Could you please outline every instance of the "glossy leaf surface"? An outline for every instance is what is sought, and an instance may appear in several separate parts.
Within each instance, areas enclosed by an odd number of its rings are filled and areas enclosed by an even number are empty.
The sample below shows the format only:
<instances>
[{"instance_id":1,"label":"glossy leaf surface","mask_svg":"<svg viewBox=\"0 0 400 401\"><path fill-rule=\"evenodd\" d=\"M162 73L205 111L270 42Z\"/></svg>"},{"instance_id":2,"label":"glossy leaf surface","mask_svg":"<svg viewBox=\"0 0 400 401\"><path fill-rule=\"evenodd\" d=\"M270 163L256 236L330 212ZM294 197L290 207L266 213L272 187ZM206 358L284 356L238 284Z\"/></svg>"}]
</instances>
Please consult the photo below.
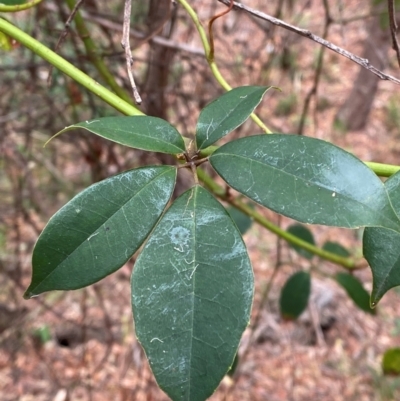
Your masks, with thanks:
<instances>
[{"instance_id":1,"label":"glossy leaf surface","mask_svg":"<svg viewBox=\"0 0 400 401\"><path fill-rule=\"evenodd\" d=\"M32 282L24 295L28 298L49 290L69 290L81 288L98 281L121 267L141 245L156 223L169 200L174 188L176 176L176 168L156 166L131 170L107 179L89 187L76 196L55 214L50 220L40 236L34 248L32 261L33 269Z\"/></svg>"},{"instance_id":2,"label":"glossy leaf surface","mask_svg":"<svg viewBox=\"0 0 400 401\"><path fill-rule=\"evenodd\" d=\"M287 319L295 319L300 316L307 306L311 289L311 278L308 272L299 271L293 274L286 282L281 292L280 299L280 310L283 317Z\"/></svg>"},{"instance_id":3,"label":"glossy leaf surface","mask_svg":"<svg viewBox=\"0 0 400 401\"><path fill-rule=\"evenodd\" d=\"M246 249L240 234L226 210L202 187L196 186L179 197L168 210L157 225L137 260L132 277L132 304L137 336L145 351L159 386L174 400L203 401L211 395L233 362L242 333L249 322L253 293L253 275Z\"/></svg>"},{"instance_id":4,"label":"glossy leaf surface","mask_svg":"<svg viewBox=\"0 0 400 401\"><path fill-rule=\"evenodd\" d=\"M185 151L185 145L182 137L174 127L164 120L159 118L147 116L125 116L123 117L105 117L72 125L64 129L54 136L56 136L67 131L78 128L82 128L111 141L130 147L149 151L173 154L181 153Z\"/></svg>"},{"instance_id":5,"label":"glossy leaf surface","mask_svg":"<svg viewBox=\"0 0 400 401\"><path fill-rule=\"evenodd\" d=\"M305 241L311 244L315 245L315 243L314 238L312 233L308 228L303 225L299 224L294 224L290 226L289 226L287 230L288 232ZM288 244L299 254L304 257L310 260L313 258L314 254L295 244Z\"/></svg>"},{"instance_id":6,"label":"glossy leaf surface","mask_svg":"<svg viewBox=\"0 0 400 401\"><path fill-rule=\"evenodd\" d=\"M373 287L371 297L371 302L374 306L388 290L396 286L400 285L400 232L382 228L373 227L365 229L363 237L363 253L371 268L373 276ZM400 172L391 177L384 183L387 190L396 214L400 215Z\"/></svg>"},{"instance_id":7,"label":"glossy leaf surface","mask_svg":"<svg viewBox=\"0 0 400 401\"><path fill-rule=\"evenodd\" d=\"M305 223L354 228L362 226L382 226L399 230L400 222L393 210L386 191L381 181L365 164L349 153L325 141L301 136L273 134L242 138L223 145L210 156L210 161L213 167L230 186L262 205L284 215Z\"/></svg>"},{"instance_id":8,"label":"glossy leaf surface","mask_svg":"<svg viewBox=\"0 0 400 401\"><path fill-rule=\"evenodd\" d=\"M336 280L345 290L349 296L358 307L362 310L368 313L375 314L375 310L370 307L370 298L368 292L364 288L361 282L355 277L347 273L338 273L336 276Z\"/></svg>"},{"instance_id":9,"label":"glossy leaf surface","mask_svg":"<svg viewBox=\"0 0 400 401\"><path fill-rule=\"evenodd\" d=\"M210 103L201 112L197 123L196 132L196 141L198 149L203 149L211 145L234 130L247 120L250 115L261 101L265 93L271 87L243 86L231 90Z\"/></svg>"}]
</instances>

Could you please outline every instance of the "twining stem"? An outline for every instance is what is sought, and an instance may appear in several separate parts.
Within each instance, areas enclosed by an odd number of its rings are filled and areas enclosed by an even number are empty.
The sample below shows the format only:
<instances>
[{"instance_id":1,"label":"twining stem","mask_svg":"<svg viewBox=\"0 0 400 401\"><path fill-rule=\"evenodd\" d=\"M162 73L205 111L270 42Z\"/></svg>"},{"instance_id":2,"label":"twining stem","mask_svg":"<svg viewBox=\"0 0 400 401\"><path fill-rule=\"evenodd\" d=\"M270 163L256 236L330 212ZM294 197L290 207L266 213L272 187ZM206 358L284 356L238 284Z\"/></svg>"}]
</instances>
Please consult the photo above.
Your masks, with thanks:
<instances>
[{"instance_id":1,"label":"twining stem","mask_svg":"<svg viewBox=\"0 0 400 401\"><path fill-rule=\"evenodd\" d=\"M0 31L4 33L22 44L51 64L96 95L113 107L124 114L129 115L143 115L144 113L104 87L80 70L32 37L4 19L0 17Z\"/></svg>"},{"instance_id":2,"label":"twining stem","mask_svg":"<svg viewBox=\"0 0 400 401\"><path fill-rule=\"evenodd\" d=\"M371 170L375 172L375 174L381 177L389 177L396 173L400 170L400 166L386 164L371 162L365 162L364 160L364 164L366 164Z\"/></svg>"},{"instance_id":3,"label":"twining stem","mask_svg":"<svg viewBox=\"0 0 400 401\"><path fill-rule=\"evenodd\" d=\"M213 74L215 78L218 82L226 91L230 91L232 88L227 82L222 75L219 70L216 64L213 56L210 52L210 45L207 36L206 32L203 27L196 13L186 0L178 0L183 7L191 18L197 29L207 58L207 61ZM253 113L251 117L256 124L266 133L271 133L270 129L265 125L257 115Z\"/></svg>"},{"instance_id":4,"label":"twining stem","mask_svg":"<svg viewBox=\"0 0 400 401\"><path fill-rule=\"evenodd\" d=\"M209 22L208 29L209 33L210 49L208 56L209 60L214 60L214 49L215 51L214 45L213 28L212 30L213 24L216 20L217 19L229 13L233 8L233 4L234 4L233 0L230 0L230 5L227 9L220 13L214 16Z\"/></svg>"}]
</instances>

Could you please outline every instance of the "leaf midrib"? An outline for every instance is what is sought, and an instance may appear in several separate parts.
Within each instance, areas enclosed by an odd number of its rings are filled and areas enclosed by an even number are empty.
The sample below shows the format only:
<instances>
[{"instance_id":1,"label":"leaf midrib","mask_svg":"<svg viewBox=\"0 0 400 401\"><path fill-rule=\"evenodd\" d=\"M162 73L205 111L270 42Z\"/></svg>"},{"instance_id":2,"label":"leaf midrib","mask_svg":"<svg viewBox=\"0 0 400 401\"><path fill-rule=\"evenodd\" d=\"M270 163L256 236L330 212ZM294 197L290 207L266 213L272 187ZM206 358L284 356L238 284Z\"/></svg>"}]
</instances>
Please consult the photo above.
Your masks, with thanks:
<instances>
[{"instance_id":1,"label":"leaf midrib","mask_svg":"<svg viewBox=\"0 0 400 401\"><path fill-rule=\"evenodd\" d=\"M320 184L316 185L315 183L308 181L302 177L291 174L288 172L257 160L250 157L246 157L241 155L219 152L210 156L210 162L214 158L221 156L229 157L231 158L236 157L245 161L250 161L279 172L284 174L292 178L294 178L322 189L328 192L334 192L340 195L347 200L350 200L355 203L359 204L363 206L370 211L376 213L375 209L372 209L367 205L357 200L352 199L345 195L335 189L330 189ZM382 183L382 188L386 194L387 199L392 211L397 218L399 224L400 224L400 219L394 209L389 196L388 192ZM393 227L381 226L384 228L394 229ZM397 232L400 232L400 225L397 226ZM383 217L385 220L389 220L384 216ZM382 213L378 214L382 217ZM393 222L390 219L389 222Z\"/></svg>"},{"instance_id":2,"label":"leaf midrib","mask_svg":"<svg viewBox=\"0 0 400 401\"><path fill-rule=\"evenodd\" d=\"M163 175L169 172L168 169L160 174L151 179L149 182L131 197L122 205L106 220L101 224L86 238L76 247L75 247L73 251L66 256L66 258L61 261L55 268L54 270L53 270L43 278L39 284L35 286L35 287L31 292L38 288L41 284L55 273L60 267L68 259L86 242L88 238L92 235L103 225L107 222L117 213L128 203L137 196L146 188L157 179L161 177Z\"/></svg>"},{"instance_id":3,"label":"leaf midrib","mask_svg":"<svg viewBox=\"0 0 400 401\"><path fill-rule=\"evenodd\" d=\"M184 147L181 148L174 144L172 144L166 140L163 140L156 136L144 135L140 133L128 131L118 128L113 128L111 129L115 132L120 132L126 134L132 134L132 136L136 136L142 138L147 138L155 140L159 142L160 143L165 144L172 147L180 152L184 151ZM74 125L67 128L82 128L97 135L106 139L110 140L110 137L108 137L101 133L97 132L96 132L92 129L86 126ZM146 148L136 147L134 147L125 142L125 143L115 139L113 139L114 142L134 148L144 150L146 150ZM108 128L104 128L102 129L106 129ZM180 135L179 132L178 135Z\"/></svg>"},{"instance_id":4,"label":"leaf midrib","mask_svg":"<svg viewBox=\"0 0 400 401\"><path fill-rule=\"evenodd\" d=\"M237 103L233 109L231 110L230 114L226 115L219 123L217 128L223 124L228 118L229 116L233 114L235 110L236 110L240 107L241 103ZM203 146L209 139L217 129L215 129L202 143L198 145L199 149L203 149ZM226 134L225 134L221 137L215 140L206 146L209 146L228 134L237 128L240 124L240 121L239 124ZM256 110L255 109L261 101L263 96L268 89L269 88L265 88L265 89L262 93L258 103L252 108L252 111ZM250 93L250 95L254 95L254 93L258 91L254 89L254 91ZM222 108L220 104L219 106Z\"/></svg>"}]
</instances>

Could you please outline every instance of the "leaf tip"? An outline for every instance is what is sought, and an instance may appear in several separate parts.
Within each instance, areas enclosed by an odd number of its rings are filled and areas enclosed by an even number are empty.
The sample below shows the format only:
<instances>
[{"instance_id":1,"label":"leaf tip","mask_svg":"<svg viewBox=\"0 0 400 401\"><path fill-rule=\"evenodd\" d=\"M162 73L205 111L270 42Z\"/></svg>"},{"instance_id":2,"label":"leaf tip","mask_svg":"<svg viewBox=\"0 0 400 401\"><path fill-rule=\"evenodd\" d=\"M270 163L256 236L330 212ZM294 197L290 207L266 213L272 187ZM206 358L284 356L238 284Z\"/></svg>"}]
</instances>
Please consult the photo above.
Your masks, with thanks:
<instances>
[{"instance_id":1,"label":"leaf tip","mask_svg":"<svg viewBox=\"0 0 400 401\"><path fill-rule=\"evenodd\" d=\"M29 287L27 291L26 289L26 291L23 295L23 298L26 300L28 300L32 298L33 297L35 296L30 292L32 291L29 291Z\"/></svg>"}]
</instances>

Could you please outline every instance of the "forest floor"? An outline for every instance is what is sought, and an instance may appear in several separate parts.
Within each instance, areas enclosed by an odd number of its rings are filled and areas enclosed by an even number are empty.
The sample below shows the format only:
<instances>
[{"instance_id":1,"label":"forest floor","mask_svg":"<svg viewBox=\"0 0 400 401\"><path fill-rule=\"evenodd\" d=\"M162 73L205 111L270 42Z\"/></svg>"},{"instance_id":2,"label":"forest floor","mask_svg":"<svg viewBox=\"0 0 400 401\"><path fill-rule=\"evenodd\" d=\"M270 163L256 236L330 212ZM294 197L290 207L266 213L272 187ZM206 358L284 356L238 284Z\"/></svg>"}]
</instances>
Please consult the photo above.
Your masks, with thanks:
<instances>
[{"instance_id":1,"label":"forest floor","mask_svg":"<svg viewBox=\"0 0 400 401\"><path fill-rule=\"evenodd\" d=\"M239 364L233 377L226 376L210 400L215 401L391 401L400 400L400 378L383 376L381 367L382 355L387 348L400 346L400 289L390 290L378 305L376 315L367 314L358 309L332 278L339 268L316 258L311 261L304 260L285 244L281 244L281 263L277 277L266 301L260 305L267 284L271 278L277 257L277 238L254 223L244 237L253 266L256 285L252 321L259 315L259 324L254 330L249 327L244 334L239 351ZM21 277L18 284L2 275L0 299L0 400L5 401L129 401L161 401L169 399L156 385L144 354L134 335L130 297L130 276L134 265L133 261L99 283L86 289L70 292L53 292L27 301L22 299L23 290L29 285L31 270L31 249L37 236L21 215L20 220L10 222L10 227L19 226L18 254L8 251L15 248L15 235L10 231L2 244L1 269L7 270L7 277L12 277L13 260L18 257ZM394 84L381 82L367 126L362 132L343 132L332 128L335 115L353 82L358 69L348 60L339 60L337 54L327 53L324 73L319 92L326 105L309 122L307 135L328 140L355 154L362 160L399 164L400 149L399 140L400 116L390 105L398 90ZM285 281L293 272L313 267L311 306L297 321L289 322L279 317L278 302L280 290ZM311 72L301 77L301 88L297 78L275 84L273 72L269 78L273 84L281 87L283 95L275 94L263 102L271 109L282 112L282 99L288 99L285 115L268 120L284 132L289 132L297 125L302 101L292 107L290 101L293 92L300 100L311 86L313 77ZM361 255L361 232L321 227L309 227L320 245L329 240L340 242L355 254ZM345 47L357 54L361 53L363 39L367 35L361 22L347 32ZM265 210L259 210L268 218L286 228L292 221ZM372 277L369 268L356 273L368 290L372 288ZM340 28L331 31L330 40L343 45ZM46 222L32 211L31 217L41 229ZM303 62L310 64L310 57L301 53L296 67ZM400 76L393 63L388 72ZM349 7L357 8L358 2L351 1ZM69 170L74 171L75 162L70 161Z\"/></svg>"}]
</instances>

